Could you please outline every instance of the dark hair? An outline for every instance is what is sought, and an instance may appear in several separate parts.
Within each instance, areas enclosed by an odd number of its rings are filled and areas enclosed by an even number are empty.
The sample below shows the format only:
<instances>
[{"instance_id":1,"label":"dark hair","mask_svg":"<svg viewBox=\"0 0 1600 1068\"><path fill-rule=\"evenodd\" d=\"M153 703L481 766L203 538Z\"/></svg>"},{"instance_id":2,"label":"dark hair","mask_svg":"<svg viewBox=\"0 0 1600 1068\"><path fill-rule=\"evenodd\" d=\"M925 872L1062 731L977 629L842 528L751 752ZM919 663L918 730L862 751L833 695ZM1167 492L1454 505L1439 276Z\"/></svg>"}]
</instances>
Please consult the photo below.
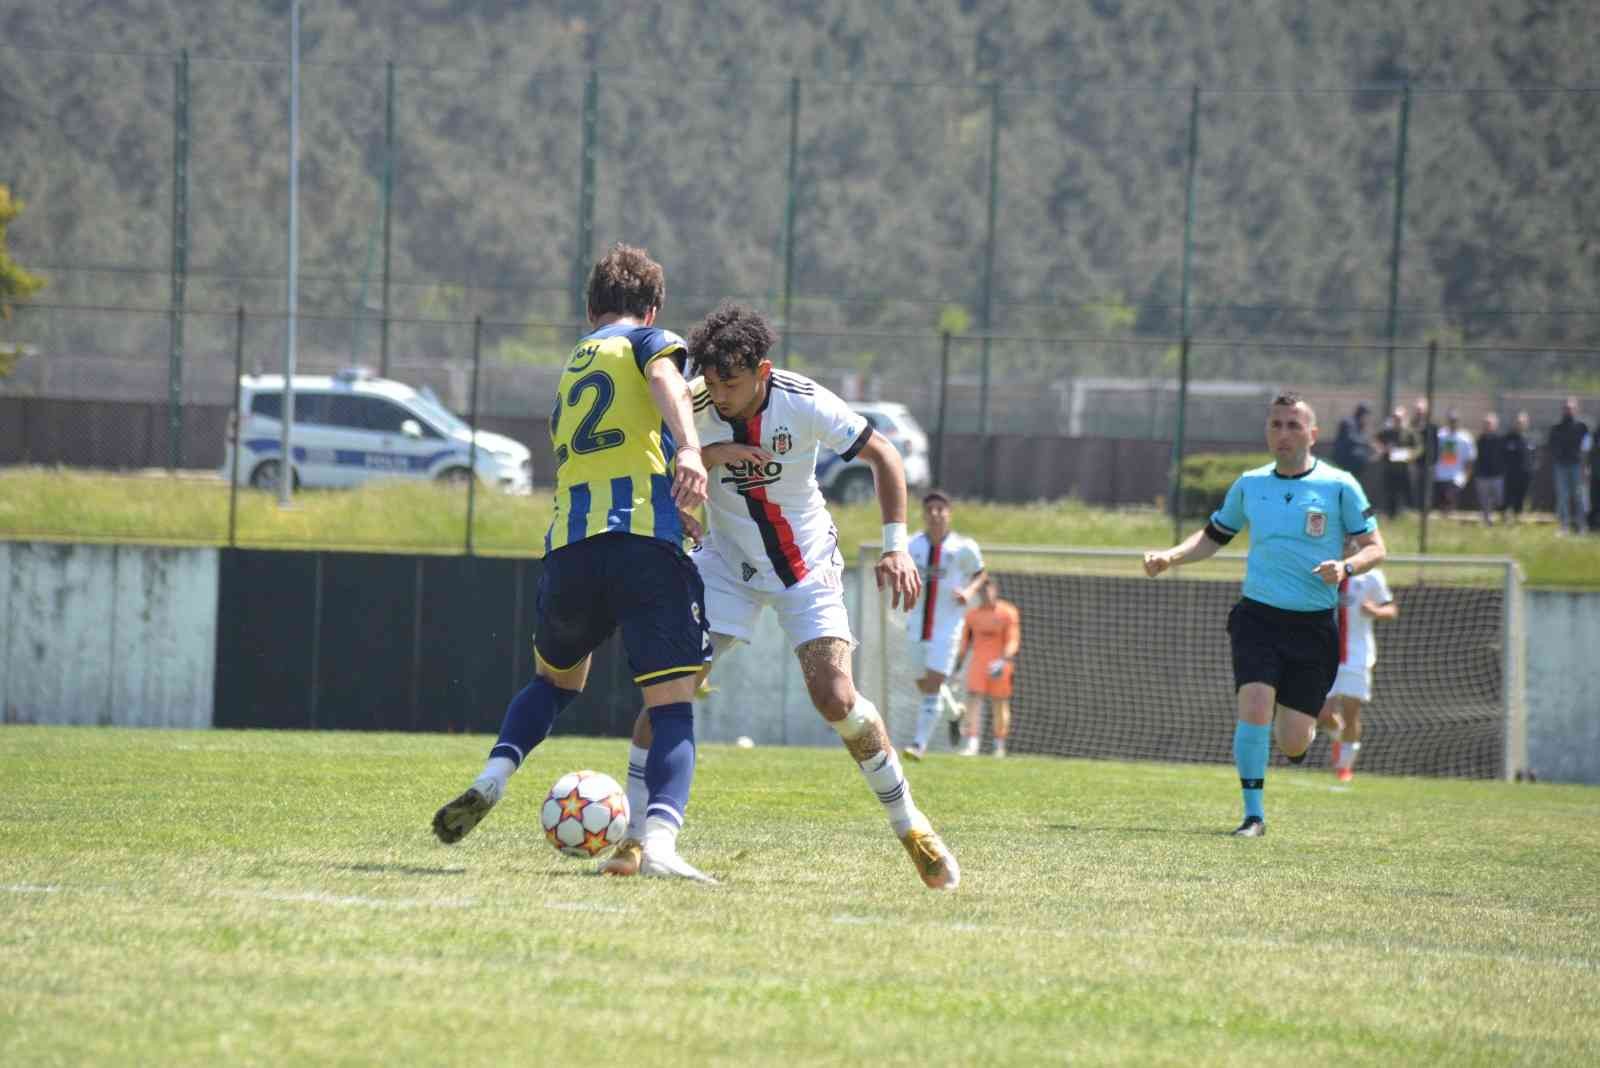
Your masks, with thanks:
<instances>
[{"instance_id":1,"label":"dark hair","mask_svg":"<svg viewBox=\"0 0 1600 1068\"><path fill-rule=\"evenodd\" d=\"M699 374L713 368L721 378L756 369L775 342L775 334L762 314L744 306L725 301L692 330L688 342L689 355Z\"/></svg>"},{"instance_id":2,"label":"dark hair","mask_svg":"<svg viewBox=\"0 0 1600 1068\"><path fill-rule=\"evenodd\" d=\"M641 317L663 305L665 294L664 270L644 249L617 243L592 267L587 286L587 305L590 316L597 318L609 314L625 315Z\"/></svg>"},{"instance_id":3,"label":"dark hair","mask_svg":"<svg viewBox=\"0 0 1600 1068\"><path fill-rule=\"evenodd\" d=\"M921 504L925 505L934 500L942 501L948 505L951 503L951 499L942 489L936 488L931 488L924 493Z\"/></svg>"},{"instance_id":4,"label":"dark hair","mask_svg":"<svg viewBox=\"0 0 1600 1068\"><path fill-rule=\"evenodd\" d=\"M1311 417L1309 422L1311 426L1316 427L1317 421L1315 410L1307 399L1297 391L1289 390L1284 390L1274 397L1271 407L1286 406L1291 407L1302 405L1306 407Z\"/></svg>"}]
</instances>

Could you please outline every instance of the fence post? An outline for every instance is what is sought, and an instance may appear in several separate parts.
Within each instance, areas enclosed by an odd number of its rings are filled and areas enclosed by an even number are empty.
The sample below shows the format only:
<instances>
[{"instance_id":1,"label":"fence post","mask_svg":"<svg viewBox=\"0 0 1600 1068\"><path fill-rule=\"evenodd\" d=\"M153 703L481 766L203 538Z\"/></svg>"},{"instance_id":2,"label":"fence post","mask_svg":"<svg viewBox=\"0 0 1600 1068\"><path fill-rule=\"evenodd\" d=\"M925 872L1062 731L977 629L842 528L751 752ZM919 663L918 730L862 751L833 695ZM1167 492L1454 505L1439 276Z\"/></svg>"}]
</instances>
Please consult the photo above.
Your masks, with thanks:
<instances>
[{"instance_id":1,"label":"fence post","mask_svg":"<svg viewBox=\"0 0 1600 1068\"><path fill-rule=\"evenodd\" d=\"M1181 268L1179 381L1176 405L1169 508L1173 521L1173 535L1175 543L1182 535L1182 481L1181 466L1184 459L1189 373L1190 333L1190 305L1193 235L1194 202L1198 155L1200 87L1196 84L1191 91L1185 179L1185 217Z\"/></svg>"},{"instance_id":2,"label":"fence post","mask_svg":"<svg viewBox=\"0 0 1600 1068\"><path fill-rule=\"evenodd\" d=\"M229 498L228 547L236 547L236 521L238 492L240 416L239 405L243 356L245 321L245 309L241 303L236 310L236 321L234 363L234 375L231 390L229 433L232 441L232 451Z\"/></svg>"},{"instance_id":3,"label":"fence post","mask_svg":"<svg viewBox=\"0 0 1600 1068\"><path fill-rule=\"evenodd\" d=\"M385 154L385 162L382 192L382 315L380 333L380 376L388 379L390 371L391 262L392 214L392 201L395 147L395 65L391 59L386 65Z\"/></svg>"},{"instance_id":4,"label":"fence post","mask_svg":"<svg viewBox=\"0 0 1600 1068\"><path fill-rule=\"evenodd\" d=\"M977 486L987 498L988 452L988 399L990 379L993 279L997 225L998 169L1001 111L1000 84L994 81L989 87L991 119L990 129L987 222L980 306L980 323L983 336L981 348L978 426L979 437Z\"/></svg>"},{"instance_id":5,"label":"fence post","mask_svg":"<svg viewBox=\"0 0 1600 1068\"><path fill-rule=\"evenodd\" d=\"M1432 430L1434 441L1428 441L1429 427L1433 425L1435 377L1438 346L1437 340L1430 340L1427 351L1425 383L1425 395L1427 402L1427 413L1421 429L1423 439L1421 443L1422 455L1421 471L1419 536L1418 553L1424 556L1427 552L1428 523L1433 494L1433 457L1437 456L1437 429Z\"/></svg>"},{"instance_id":6,"label":"fence post","mask_svg":"<svg viewBox=\"0 0 1600 1068\"><path fill-rule=\"evenodd\" d=\"M182 367L184 351L184 311L186 300L188 236L188 198L190 131L188 54L185 48L175 62L174 145L169 330L168 430L169 441L168 470L176 470L181 464L182 404Z\"/></svg>"},{"instance_id":7,"label":"fence post","mask_svg":"<svg viewBox=\"0 0 1600 1068\"><path fill-rule=\"evenodd\" d=\"M470 439L465 554L470 557L474 555L475 495L477 481L476 470L477 447L479 375L481 364L481 344L483 320L480 314L473 322L471 391L469 410Z\"/></svg>"},{"instance_id":8,"label":"fence post","mask_svg":"<svg viewBox=\"0 0 1600 1068\"><path fill-rule=\"evenodd\" d=\"M801 102L801 83L796 75L791 79L789 105L789 134L787 176L787 189L784 224L784 272L783 295L783 365L788 365L792 317L792 298L794 263L795 259L794 240L797 194L797 166L799 117Z\"/></svg>"},{"instance_id":9,"label":"fence post","mask_svg":"<svg viewBox=\"0 0 1600 1068\"><path fill-rule=\"evenodd\" d=\"M598 113L598 68L591 68L586 85L582 116L582 141L578 214L576 222L576 240L572 272L573 314L581 333L587 318L586 284L592 247Z\"/></svg>"},{"instance_id":10,"label":"fence post","mask_svg":"<svg viewBox=\"0 0 1600 1068\"><path fill-rule=\"evenodd\" d=\"M946 436L947 404L952 336L949 330L941 332L940 384L935 435L935 443L931 481L934 486L943 486L943 463Z\"/></svg>"},{"instance_id":11,"label":"fence post","mask_svg":"<svg viewBox=\"0 0 1600 1068\"><path fill-rule=\"evenodd\" d=\"M1397 330L1398 298L1405 204L1409 117L1411 108L1411 88L1408 82L1404 87L1400 102L1395 175L1395 198L1391 245L1386 333L1387 344L1382 399L1382 413L1392 412L1394 405L1395 361L1395 345Z\"/></svg>"}]
</instances>

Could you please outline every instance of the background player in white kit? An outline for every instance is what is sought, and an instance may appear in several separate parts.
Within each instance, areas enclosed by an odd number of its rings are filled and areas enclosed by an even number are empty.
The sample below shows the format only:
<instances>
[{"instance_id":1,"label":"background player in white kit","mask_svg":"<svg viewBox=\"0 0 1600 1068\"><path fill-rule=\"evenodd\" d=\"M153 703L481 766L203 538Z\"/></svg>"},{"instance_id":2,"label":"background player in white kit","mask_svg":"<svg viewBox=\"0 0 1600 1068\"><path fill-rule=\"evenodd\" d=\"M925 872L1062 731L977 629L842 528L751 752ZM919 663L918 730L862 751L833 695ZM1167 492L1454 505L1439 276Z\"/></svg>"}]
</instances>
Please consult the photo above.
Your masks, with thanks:
<instances>
[{"instance_id":1,"label":"background player in white kit","mask_svg":"<svg viewBox=\"0 0 1600 1068\"><path fill-rule=\"evenodd\" d=\"M1397 619L1399 610L1381 569L1345 578L1339 586L1337 611L1341 650L1340 664L1319 720L1319 726L1334 734L1332 764L1340 781L1349 782L1353 777L1353 766L1359 752L1362 729L1361 714L1363 705L1371 701L1371 673L1376 660L1375 621ZM1346 555L1354 554L1355 548L1353 541L1345 546Z\"/></svg>"},{"instance_id":2,"label":"background player in white kit","mask_svg":"<svg viewBox=\"0 0 1600 1068\"><path fill-rule=\"evenodd\" d=\"M709 475L704 536L691 557L705 584L707 616L716 653L751 638L760 611L770 604L796 652L813 705L839 736L878 798L925 884L932 889L955 889L960 875L956 860L916 806L878 709L854 687L851 671L852 636L844 596L837 533L814 475L818 450L825 446L848 461L858 456L873 470L883 523L883 552L874 570L878 586L890 590L893 607L912 609L922 588L917 568L907 552L906 491L902 462L896 448L834 394L805 376L773 369L766 355L776 338L763 316L745 307L724 303L690 334L689 355L704 378L691 383L696 425ZM650 721L641 715L635 727L627 784L630 803L645 794L645 759L651 738ZM638 868L635 828L631 820L629 837L599 868L605 874L630 875Z\"/></svg>"},{"instance_id":3,"label":"background player in white kit","mask_svg":"<svg viewBox=\"0 0 1600 1068\"><path fill-rule=\"evenodd\" d=\"M923 605L908 614L907 629L912 670L919 673L915 684L921 696L913 743L901 750L908 759L922 760L930 737L942 711L959 720L964 710L956 703L946 682L956 668L963 622L969 603L983 584L985 567L977 542L951 530L951 501L942 490L932 489L923 496L924 529L910 540L909 551L922 577Z\"/></svg>"}]
</instances>

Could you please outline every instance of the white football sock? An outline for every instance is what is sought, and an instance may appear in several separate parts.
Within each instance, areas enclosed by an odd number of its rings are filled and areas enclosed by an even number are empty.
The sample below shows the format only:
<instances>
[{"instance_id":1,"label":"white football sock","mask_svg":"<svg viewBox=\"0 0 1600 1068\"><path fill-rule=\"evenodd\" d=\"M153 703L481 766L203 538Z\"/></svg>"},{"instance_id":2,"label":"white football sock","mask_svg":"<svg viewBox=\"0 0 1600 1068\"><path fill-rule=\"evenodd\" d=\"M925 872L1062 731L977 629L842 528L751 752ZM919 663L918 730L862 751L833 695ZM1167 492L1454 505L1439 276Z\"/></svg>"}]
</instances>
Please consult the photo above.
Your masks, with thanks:
<instances>
[{"instance_id":1,"label":"white football sock","mask_svg":"<svg viewBox=\"0 0 1600 1068\"><path fill-rule=\"evenodd\" d=\"M680 829L675 822L660 816L652 816L647 818L642 841L643 849L648 853L656 855L672 855L676 853L676 843Z\"/></svg>"},{"instance_id":2,"label":"white football sock","mask_svg":"<svg viewBox=\"0 0 1600 1068\"><path fill-rule=\"evenodd\" d=\"M645 780L645 769L649 749L630 743L625 791L629 807L629 818L626 836L641 841L644 835L649 792Z\"/></svg>"},{"instance_id":3,"label":"white football sock","mask_svg":"<svg viewBox=\"0 0 1600 1068\"><path fill-rule=\"evenodd\" d=\"M892 746L858 763L863 775L885 809L895 833L902 836L910 828L919 814L912 799L910 786L905 778L896 753Z\"/></svg>"},{"instance_id":4,"label":"white football sock","mask_svg":"<svg viewBox=\"0 0 1600 1068\"><path fill-rule=\"evenodd\" d=\"M919 710L914 741L919 750L926 749L933 728L940 718L940 697L936 694L923 696Z\"/></svg>"},{"instance_id":5,"label":"white football sock","mask_svg":"<svg viewBox=\"0 0 1600 1068\"><path fill-rule=\"evenodd\" d=\"M1360 748L1360 741L1355 742L1342 742L1336 767L1343 769L1352 769Z\"/></svg>"},{"instance_id":6,"label":"white football sock","mask_svg":"<svg viewBox=\"0 0 1600 1068\"><path fill-rule=\"evenodd\" d=\"M492 802L497 802L503 797L509 777L517 770L518 765L508 757L491 757L487 762L483 771L473 784L475 788Z\"/></svg>"},{"instance_id":7,"label":"white football sock","mask_svg":"<svg viewBox=\"0 0 1600 1068\"><path fill-rule=\"evenodd\" d=\"M940 706L950 718L955 719L961 715L961 708L948 684L941 684L937 695Z\"/></svg>"}]
</instances>

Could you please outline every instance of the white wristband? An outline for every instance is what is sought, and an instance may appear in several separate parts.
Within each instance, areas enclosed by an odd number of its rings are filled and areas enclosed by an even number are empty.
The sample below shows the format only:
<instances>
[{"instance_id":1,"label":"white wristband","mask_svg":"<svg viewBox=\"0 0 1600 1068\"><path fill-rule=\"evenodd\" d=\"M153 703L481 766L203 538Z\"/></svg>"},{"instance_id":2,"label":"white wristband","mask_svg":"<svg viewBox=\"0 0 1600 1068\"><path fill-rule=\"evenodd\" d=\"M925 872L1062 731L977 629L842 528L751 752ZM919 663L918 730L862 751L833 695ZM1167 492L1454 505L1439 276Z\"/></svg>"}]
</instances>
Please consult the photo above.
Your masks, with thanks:
<instances>
[{"instance_id":1,"label":"white wristband","mask_svg":"<svg viewBox=\"0 0 1600 1068\"><path fill-rule=\"evenodd\" d=\"M903 552L908 550L908 544L907 525L901 521L897 523L885 523L882 527L882 552L886 554L892 552Z\"/></svg>"}]
</instances>

